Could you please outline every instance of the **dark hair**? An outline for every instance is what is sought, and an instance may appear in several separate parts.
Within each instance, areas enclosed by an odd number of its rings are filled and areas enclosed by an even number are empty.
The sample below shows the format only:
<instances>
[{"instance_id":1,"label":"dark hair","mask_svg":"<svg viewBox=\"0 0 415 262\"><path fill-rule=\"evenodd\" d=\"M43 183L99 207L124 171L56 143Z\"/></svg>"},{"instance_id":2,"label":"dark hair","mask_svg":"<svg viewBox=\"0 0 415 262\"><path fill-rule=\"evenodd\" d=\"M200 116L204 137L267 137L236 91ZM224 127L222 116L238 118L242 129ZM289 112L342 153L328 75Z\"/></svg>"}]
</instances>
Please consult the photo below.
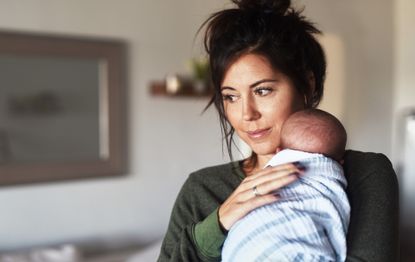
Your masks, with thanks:
<instances>
[{"instance_id":1,"label":"dark hair","mask_svg":"<svg viewBox=\"0 0 415 262\"><path fill-rule=\"evenodd\" d=\"M315 108L319 103L323 94L323 86L325 78L326 62L323 49L313 35L322 33L301 14L302 10L298 11L291 7L291 0L231 0L237 7L220 11L213 14L202 24L201 28L206 27L204 38L204 45L209 57L211 78L215 93L205 109L214 104L219 113L222 133L227 145L229 155L232 161L232 147L234 130L226 119L221 92L221 84L227 69L237 59L244 54L251 53L261 55L267 58L272 66L289 77L297 90L304 98L306 108ZM256 156L254 152L251 158L251 164L256 163ZM310 79L314 80L314 84L310 84Z\"/></svg>"}]
</instances>

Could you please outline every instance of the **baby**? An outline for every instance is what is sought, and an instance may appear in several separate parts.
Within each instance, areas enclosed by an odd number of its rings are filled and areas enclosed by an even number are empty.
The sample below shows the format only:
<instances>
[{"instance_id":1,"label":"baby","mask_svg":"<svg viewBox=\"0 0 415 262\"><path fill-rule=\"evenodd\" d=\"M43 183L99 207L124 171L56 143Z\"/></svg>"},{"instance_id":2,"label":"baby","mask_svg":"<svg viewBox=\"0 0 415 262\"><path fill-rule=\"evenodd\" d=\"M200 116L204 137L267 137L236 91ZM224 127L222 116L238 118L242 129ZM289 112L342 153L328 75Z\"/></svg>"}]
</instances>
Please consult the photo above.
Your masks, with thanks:
<instances>
[{"instance_id":1,"label":"baby","mask_svg":"<svg viewBox=\"0 0 415 262\"><path fill-rule=\"evenodd\" d=\"M281 148L273 158L267 163L266 167L279 165L285 163L296 162L305 167L306 171L297 181L277 191L281 197L278 201L258 208L252 211L232 226L225 241L222 251L222 261L346 261L346 236L350 215L350 207L345 190L347 184L341 164L347 139L346 131L340 121L330 114L319 109L307 109L293 114L287 119L281 130Z\"/></svg>"}]
</instances>

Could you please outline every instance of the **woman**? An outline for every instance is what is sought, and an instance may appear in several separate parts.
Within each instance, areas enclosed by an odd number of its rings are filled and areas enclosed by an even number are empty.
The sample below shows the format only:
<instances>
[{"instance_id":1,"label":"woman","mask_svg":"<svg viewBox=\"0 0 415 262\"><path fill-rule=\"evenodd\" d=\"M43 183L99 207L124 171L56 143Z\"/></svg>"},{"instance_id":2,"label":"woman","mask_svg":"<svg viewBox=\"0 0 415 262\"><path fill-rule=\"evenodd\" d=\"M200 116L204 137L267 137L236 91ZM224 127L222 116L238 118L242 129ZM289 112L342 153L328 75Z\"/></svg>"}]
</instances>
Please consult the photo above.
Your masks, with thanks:
<instances>
[{"instance_id":1,"label":"woman","mask_svg":"<svg viewBox=\"0 0 415 262\"><path fill-rule=\"evenodd\" d=\"M209 57L215 93L209 105L214 104L218 111L229 152L234 132L249 145L253 152L248 159L227 164L203 169L191 174L181 189L173 209L168 229L161 250L159 261L220 261L221 247L231 226L253 209L279 200L272 192L295 181L302 170L294 164L288 164L268 169L262 169L280 145L280 129L283 122L293 113L302 109L316 107L322 98L326 64L323 50L314 37L319 31L298 12L290 8L290 0L232 0L238 7L213 14L207 21L205 44ZM352 210L347 239L347 261L398 261L398 193L396 177L389 161L381 154L346 151L344 167L348 182L347 192Z\"/></svg>"}]
</instances>

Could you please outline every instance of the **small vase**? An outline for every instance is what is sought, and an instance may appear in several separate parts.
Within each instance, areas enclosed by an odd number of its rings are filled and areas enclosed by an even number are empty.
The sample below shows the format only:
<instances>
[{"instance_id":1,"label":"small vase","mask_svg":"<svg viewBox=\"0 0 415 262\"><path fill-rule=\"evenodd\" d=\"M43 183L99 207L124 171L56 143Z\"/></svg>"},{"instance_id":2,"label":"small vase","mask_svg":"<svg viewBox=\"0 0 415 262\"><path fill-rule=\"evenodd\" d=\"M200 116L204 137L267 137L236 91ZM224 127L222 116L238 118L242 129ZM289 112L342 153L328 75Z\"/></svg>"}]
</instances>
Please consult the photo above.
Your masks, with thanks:
<instances>
[{"instance_id":1,"label":"small vase","mask_svg":"<svg viewBox=\"0 0 415 262\"><path fill-rule=\"evenodd\" d=\"M203 80L198 79L194 81L193 85L194 91L195 93L200 95L205 93L206 91L206 82Z\"/></svg>"}]
</instances>

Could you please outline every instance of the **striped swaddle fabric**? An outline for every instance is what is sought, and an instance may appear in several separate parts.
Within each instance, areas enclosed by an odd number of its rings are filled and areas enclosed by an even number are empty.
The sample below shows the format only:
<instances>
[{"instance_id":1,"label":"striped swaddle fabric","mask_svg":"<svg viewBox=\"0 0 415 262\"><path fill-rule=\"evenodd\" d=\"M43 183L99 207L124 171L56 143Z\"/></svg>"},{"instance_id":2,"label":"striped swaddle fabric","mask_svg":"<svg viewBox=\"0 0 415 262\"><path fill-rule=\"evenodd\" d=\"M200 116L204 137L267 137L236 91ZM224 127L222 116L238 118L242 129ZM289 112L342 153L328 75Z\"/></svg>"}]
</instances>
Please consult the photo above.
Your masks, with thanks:
<instances>
[{"instance_id":1,"label":"striped swaddle fabric","mask_svg":"<svg viewBox=\"0 0 415 262\"><path fill-rule=\"evenodd\" d=\"M314 154L291 150L282 150L267 164L272 166L288 162L299 161L307 168L305 174L301 176L299 180L279 190L281 199L273 203L258 208L250 212L231 227L222 249L222 261L331 261L344 261L346 257L346 236L350 215L350 207L345 190L347 183L341 166L335 161L320 154Z\"/></svg>"}]
</instances>

